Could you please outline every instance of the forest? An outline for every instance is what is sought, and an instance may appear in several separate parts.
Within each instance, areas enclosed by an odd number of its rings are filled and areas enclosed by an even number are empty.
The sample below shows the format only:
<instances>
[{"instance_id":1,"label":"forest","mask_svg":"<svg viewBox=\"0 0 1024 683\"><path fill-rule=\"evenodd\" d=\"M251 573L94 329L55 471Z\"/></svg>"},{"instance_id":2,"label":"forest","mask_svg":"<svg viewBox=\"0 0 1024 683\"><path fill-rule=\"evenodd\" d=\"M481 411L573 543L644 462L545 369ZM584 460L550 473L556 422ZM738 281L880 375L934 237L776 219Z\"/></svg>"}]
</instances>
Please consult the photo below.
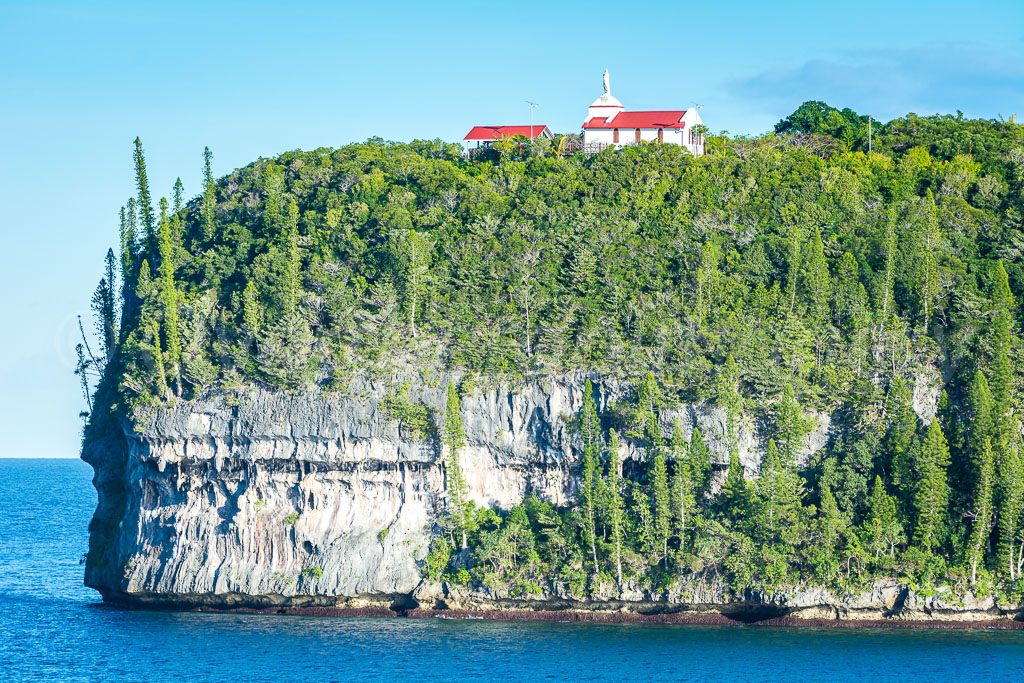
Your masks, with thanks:
<instances>
[{"instance_id":1,"label":"forest","mask_svg":"<svg viewBox=\"0 0 1024 683\"><path fill-rule=\"evenodd\" d=\"M459 398L475 384L450 385L443 415L396 403L395 414L437 441L444 455L448 496L423 570L428 576L517 596L559 590L581 597L630 585L661 589L689 580L770 592L808 583L852 592L880 577L897 577L927 589L1024 599L1024 463L1021 459L1021 302L1024 286L1024 127L1013 121L910 115L868 128L868 117L808 101L763 137L712 136L701 159L673 145L639 145L593 154L563 155L556 141L502 140L487 157L464 158L461 147L435 140L398 143L375 139L334 149L286 152L215 179L209 149L203 152L203 187L188 197L180 181L158 200L149 184L141 140L134 140L135 189L120 210L119 247L109 251L93 299L99 348L82 341L78 370L87 404L85 439L117 420L212 392L236 393L258 383L281 391L345 392L354 376L388 377L397 365L439 364L480 381L513 386L547 374L574 371L624 380L634 387L629 401L598 412L589 381L583 410L571 419L582 457L578 504L563 509L532 496L510 511L477 507L467 498L458 460L464 441ZM728 470L717 471L699 429L687 437L659 415L680 402L702 402L724 408L730 445L743 415L766 425L770 438L757 477L745 476L733 444ZM808 462L798 461L811 409L831 414L834 437ZM914 386L921 368L932 368L943 383L933 419L922 420L914 410ZM643 445L645 462L620 463L618 442L625 437Z\"/></svg>"}]
</instances>

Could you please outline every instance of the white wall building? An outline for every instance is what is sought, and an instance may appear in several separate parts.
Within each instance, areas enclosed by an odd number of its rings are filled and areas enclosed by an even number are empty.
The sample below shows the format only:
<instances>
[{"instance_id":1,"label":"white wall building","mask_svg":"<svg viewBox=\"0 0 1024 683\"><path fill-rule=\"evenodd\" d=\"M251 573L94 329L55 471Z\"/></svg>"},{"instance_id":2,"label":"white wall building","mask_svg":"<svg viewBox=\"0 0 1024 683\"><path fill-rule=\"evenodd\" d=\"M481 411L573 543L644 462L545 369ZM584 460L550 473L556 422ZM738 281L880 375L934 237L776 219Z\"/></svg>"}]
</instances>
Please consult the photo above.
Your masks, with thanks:
<instances>
[{"instance_id":1,"label":"white wall building","mask_svg":"<svg viewBox=\"0 0 1024 683\"><path fill-rule=\"evenodd\" d=\"M590 105L586 119L582 126L585 151L598 151L602 149L655 141L683 146L696 156L704 155L704 135L693 133L693 128L704 123L695 107L688 110L669 110L628 112L618 100L611 95L608 71L604 72L604 93Z\"/></svg>"}]
</instances>

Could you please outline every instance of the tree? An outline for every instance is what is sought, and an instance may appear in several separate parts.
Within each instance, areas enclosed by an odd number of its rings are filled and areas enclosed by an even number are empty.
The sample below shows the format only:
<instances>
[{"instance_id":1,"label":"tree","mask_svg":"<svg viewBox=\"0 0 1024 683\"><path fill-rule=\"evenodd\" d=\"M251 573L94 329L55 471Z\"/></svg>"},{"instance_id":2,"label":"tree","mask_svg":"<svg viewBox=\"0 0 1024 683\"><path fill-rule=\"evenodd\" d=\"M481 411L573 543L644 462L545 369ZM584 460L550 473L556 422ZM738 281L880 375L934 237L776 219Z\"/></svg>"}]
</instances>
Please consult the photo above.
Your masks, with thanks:
<instances>
[{"instance_id":1,"label":"tree","mask_svg":"<svg viewBox=\"0 0 1024 683\"><path fill-rule=\"evenodd\" d=\"M180 368L181 358L181 341L178 310L179 296L174 278L175 268L175 258L177 249L171 224L167 215L167 202L165 198L160 199L160 218L159 241L160 263L159 269L161 301L163 309L163 327L166 349L165 362L169 364L174 378L176 395L180 397L182 393L182 384Z\"/></svg>"},{"instance_id":2,"label":"tree","mask_svg":"<svg viewBox=\"0 0 1024 683\"><path fill-rule=\"evenodd\" d=\"M832 298L832 283L827 261L825 257L819 228L815 227L813 240L810 245L810 252L807 265L806 290L813 324L818 328L826 326L831 316L830 305Z\"/></svg>"},{"instance_id":3,"label":"tree","mask_svg":"<svg viewBox=\"0 0 1024 683\"><path fill-rule=\"evenodd\" d=\"M467 530L470 506L463 472L461 467L459 450L465 446L465 433L461 413L461 401L456 391L453 381L449 380L445 413L442 425L442 443L446 453L445 461L446 484L452 516L461 535L461 549L467 549Z\"/></svg>"},{"instance_id":4,"label":"tree","mask_svg":"<svg viewBox=\"0 0 1024 683\"><path fill-rule=\"evenodd\" d=\"M212 239L214 232L215 221L216 189L211 167L212 161L212 154L209 147L204 147L203 160L203 189L201 207L201 225L202 233L205 239Z\"/></svg>"},{"instance_id":5,"label":"tree","mask_svg":"<svg viewBox=\"0 0 1024 683\"><path fill-rule=\"evenodd\" d=\"M714 311L714 306L718 291L719 275L716 251L713 242L709 241L704 244L701 253L701 258L697 273L697 298L696 311L698 328Z\"/></svg>"},{"instance_id":6,"label":"tree","mask_svg":"<svg viewBox=\"0 0 1024 683\"><path fill-rule=\"evenodd\" d=\"M945 517L949 492L946 471L949 464L949 453L946 441L938 420L933 418L923 445L919 464L920 476L915 495L915 505L917 514L916 541L926 552L932 552L939 540L939 536Z\"/></svg>"},{"instance_id":7,"label":"tree","mask_svg":"<svg viewBox=\"0 0 1024 683\"><path fill-rule=\"evenodd\" d=\"M998 470L998 525L997 566L1012 582L1020 578L1020 573L1017 569L1018 562L1016 558L1016 543L1020 528L1020 521L1024 499L1024 475L1018 449L1010 445L1002 438L995 443L995 454Z\"/></svg>"},{"instance_id":8,"label":"tree","mask_svg":"<svg viewBox=\"0 0 1024 683\"><path fill-rule=\"evenodd\" d=\"M134 144L134 158L137 192L137 206L142 227L147 251L151 253L156 250L156 222L149 187L144 156L140 138L136 137Z\"/></svg>"},{"instance_id":9,"label":"tree","mask_svg":"<svg viewBox=\"0 0 1024 683\"><path fill-rule=\"evenodd\" d=\"M803 411L796 399L791 386L787 384L784 388L783 395L778 407L776 419L776 436L779 446L780 459L783 467L790 468L796 465L797 457L804 447L804 439L810 431L807 420L803 416Z\"/></svg>"},{"instance_id":10,"label":"tree","mask_svg":"<svg viewBox=\"0 0 1024 683\"><path fill-rule=\"evenodd\" d=\"M405 290L411 337L416 337L416 327L415 323L418 303L423 297L426 290L426 280L428 272L429 257L433 246L430 237L411 228L407 233L403 242L403 250L406 261L405 268Z\"/></svg>"},{"instance_id":11,"label":"tree","mask_svg":"<svg viewBox=\"0 0 1024 683\"><path fill-rule=\"evenodd\" d=\"M992 360L992 379L991 383L994 415L993 422L999 438L1011 444L1015 439L1012 416L1014 401L1013 393L1014 375L1011 359L1013 352L1013 343L1012 318L1016 303L1009 287L1008 276L1001 260L996 264L995 281L992 302L995 313L995 320L992 327L993 355Z\"/></svg>"},{"instance_id":12,"label":"tree","mask_svg":"<svg viewBox=\"0 0 1024 683\"><path fill-rule=\"evenodd\" d=\"M961 455L961 461L957 463L957 479L962 482L964 489L970 491L976 488L981 468L981 460L983 452L986 448L991 450L991 439L995 436L992 417L992 399L988 383L983 373L977 370L967 396L964 423L967 427Z\"/></svg>"},{"instance_id":13,"label":"tree","mask_svg":"<svg viewBox=\"0 0 1024 683\"><path fill-rule=\"evenodd\" d=\"M739 460L738 453L734 451L730 456L730 460L724 484L719 497L719 503L722 509L728 512L733 519L743 520L749 509L749 496L748 485L746 481L743 468Z\"/></svg>"},{"instance_id":14,"label":"tree","mask_svg":"<svg viewBox=\"0 0 1024 683\"><path fill-rule=\"evenodd\" d=\"M992 503L994 483L993 456L990 437L985 436L979 456L977 483L972 509L969 515L974 520L968 544L967 555L968 564L971 568L971 585L975 585L977 580L977 567L983 559L986 546L991 533L992 519Z\"/></svg>"},{"instance_id":15,"label":"tree","mask_svg":"<svg viewBox=\"0 0 1024 683\"><path fill-rule=\"evenodd\" d=\"M794 224L790 228L790 233L788 243L788 248L786 287L787 311L790 315L794 312L797 292L797 283L800 265L801 232L799 226Z\"/></svg>"},{"instance_id":16,"label":"tree","mask_svg":"<svg viewBox=\"0 0 1024 683\"><path fill-rule=\"evenodd\" d=\"M138 255L138 242L134 198L130 198L126 207L120 208L120 256L121 280L123 289L122 294L122 299L126 299L130 291L130 283L133 276Z\"/></svg>"},{"instance_id":17,"label":"tree","mask_svg":"<svg viewBox=\"0 0 1024 683\"><path fill-rule=\"evenodd\" d=\"M617 584L622 587L622 554L624 507L622 497L622 487L621 464L619 457L619 441L615 429L609 429L609 447L608 484L606 488L608 499L607 507L608 511L610 531L610 538L613 550Z\"/></svg>"},{"instance_id":18,"label":"tree","mask_svg":"<svg viewBox=\"0 0 1024 683\"><path fill-rule=\"evenodd\" d=\"M876 476L869 502L869 510L865 524L865 532L868 539L868 549L874 552L875 560L882 554L888 554L891 558L895 553L895 546L905 541L903 529L898 519L895 499L887 493L881 476Z\"/></svg>"},{"instance_id":19,"label":"tree","mask_svg":"<svg viewBox=\"0 0 1024 683\"><path fill-rule=\"evenodd\" d=\"M101 342L104 358L108 361L112 358L117 341L117 325L116 316L117 306L116 263L113 250L109 248L105 258L105 275L100 281L92 297L92 309L96 315L97 332Z\"/></svg>"},{"instance_id":20,"label":"tree","mask_svg":"<svg viewBox=\"0 0 1024 683\"><path fill-rule=\"evenodd\" d=\"M674 467L671 484L672 506L675 511L675 535L679 538L680 550L686 550L687 536L696 507L692 469L686 441L685 441L680 423L676 421L674 428L671 443Z\"/></svg>"},{"instance_id":21,"label":"tree","mask_svg":"<svg viewBox=\"0 0 1024 683\"><path fill-rule=\"evenodd\" d=\"M922 211L921 241L922 249L921 270L919 292L925 329L928 329L934 310L934 305L939 293L939 281L938 250L941 239L941 234L936 213L934 197L928 188Z\"/></svg>"},{"instance_id":22,"label":"tree","mask_svg":"<svg viewBox=\"0 0 1024 683\"><path fill-rule=\"evenodd\" d=\"M599 425L596 406L593 396L593 388L589 377L585 383L581 421L581 432L583 444L583 501L585 524L584 536L590 547L595 573L599 571L598 559L596 549L596 509L598 502L598 484L600 477L598 460L600 444L599 437Z\"/></svg>"},{"instance_id":23,"label":"tree","mask_svg":"<svg viewBox=\"0 0 1024 683\"><path fill-rule=\"evenodd\" d=\"M184 205L184 186L179 176L174 183L172 194L173 206L173 214L176 215L180 212Z\"/></svg>"},{"instance_id":24,"label":"tree","mask_svg":"<svg viewBox=\"0 0 1024 683\"><path fill-rule=\"evenodd\" d=\"M710 451L698 426L694 426L690 438L688 450L689 462L693 477L695 494L699 501L710 493L711 479L713 470Z\"/></svg>"},{"instance_id":25,"label":"tree","mask_svg":"<svg viewBox=\"0 0 1024 683\"><path fill-rule=\"evenodd\" d=\"M285 299L288 312L295 313L298 304L300 288L301 288L298 225L298 219L299 213L297 204L293 198L288 204L287 234L288 259L286 279L285 280L286 286Z\"/></svg>"},{"instance_id":26,"label":"tree","mask_svg":"<svg viewBox=\"0 0 1024 683\"><path fill-rule=\"evenodd\" d=\"M726 436L729 452L738 448L740 419L743 411L743 400L739 390L740 374L733 355L729 354L722 368L717 377L717 404L724 409L726 414Z\"/></svg>"},{"instance_id":27,"label":"tree","mask_svg":"<svg viewBox=\"0 0 1024 683\"><path fill-rule=\"evenodd\" d=\"M885 444L889 460L889 470L893 485L905 493L910 492L915 482L915 465L912 449L917 426L917 419L911 404L912 396L902 377L897 376L891 381L885 404L884 415L888 424L885 440Z\"/></svg>"},{"instance_id":28,"label":"tree","mask_svg":"<svg viewBox=\"0 0 1024 683\"><path fill-rule=\"evenodd\" d=\"M662 448L655 447L653 467L653 492L655 544L661 556L663 568L667 570L668 547L668 539L671 533L672 523L671 498L669 486L667 466Z\"/></svg>"},{"instance_id":29,"label":"tree","mask_svg":"<svg viewBox=\"0 0 1024 683\"><path fill-rule=\"evenodd\" d=\"M243 329L250 335L254 337L259 334L263 321L263 311L260 303L258 291L253 281L249 280L242 295L243 313Z\"/></svg>"}]
</instances>

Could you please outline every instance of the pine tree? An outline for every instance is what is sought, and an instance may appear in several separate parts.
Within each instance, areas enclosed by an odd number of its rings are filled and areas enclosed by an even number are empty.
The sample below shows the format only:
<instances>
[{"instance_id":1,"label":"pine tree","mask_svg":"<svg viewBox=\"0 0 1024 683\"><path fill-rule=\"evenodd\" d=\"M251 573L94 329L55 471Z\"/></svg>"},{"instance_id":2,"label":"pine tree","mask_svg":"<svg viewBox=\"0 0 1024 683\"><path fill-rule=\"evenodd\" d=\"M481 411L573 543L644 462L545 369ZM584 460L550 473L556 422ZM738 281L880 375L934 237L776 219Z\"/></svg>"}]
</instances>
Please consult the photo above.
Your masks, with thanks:
<instances>
[{"instance_id":1,"label":"pine tree","mask_svg":"<svg viewBox=\"0 0 1024 683\"><path fill-rule=\"evenodd\" d=\"M698 326L702 325L707 319L713 315L719 287L719 273L717 263L717 255L713 242L707 241L702 248L701 257L697 272L697 297L696 310Z\"/></svg>"},{"instance_id":2,"label":"pine tree","mask_svg":"<svg viewBox=\"0 0 1024 683\"><path fill-rule=\"evenodd\" d=\"M938 420L933 418L923 444L920 460L920 478L916 488L915 505L917 516L916 541L927 552L932 552L939 540L939 534L945 519L949 492L946 471L949 464L949 453L946 441Z\"/></svg>"},{"instance_id":3,"label":"pine tree","mask_svg":"<svg viewBox=\"0 0 1024 683\"><path fill-rule=\"evenodd\" d=\"M263 318L263 312L260 304L258 291L253 281L250 280L242 294L243 314L243 328L250 335L254 337L258 334L262 326Z\"/></svg>"},{"instance_id":4,"label":"pine tree","mask_svg":"<svg viewBox=\"0 0 1024 683\"><path fill-rule=\"evenodd\" d=\"M165 397L169 391L166 376L160 337L160 327L158 321L154 318L151 322L151 333L153 337L153 357L157 388L157 395L161 397Z\"/></svg>"},{"instance_id":5,"label":"pine tree","mask_svg":"<svg viewBox=\"0 0 1024 683\"><path fill-rule=\"evenodd\" d=\"M112 358L117 340L117 322L116 318L117 304L116 263L113 249L109 249L105 258L105 275L100 281L92 297L92 309L96 315L97 332L101 342L104 358L108 361Z\"/></svg>"},{"instance_id":6,"label":"pine tree","mask_svg":"<svg viewBox=\"0 0 1024 683\"><path fill-rule=\"evenodd\" d=\"M658 447L655 450L653 465L653 489L655 545L662 559L663 568L667 570L668 547L668 539L671 533L672 522L671 496L669 487L667 466L662 448Z\"/></svg>"},{"instance_id":7,"label":"pine tree","mask_svg":"<svg viewBox=\"0 0 1024 683\"><path fill-rule=\"evenodd\" d=\"M209 239L213 237L215 222L216 190L211 167L212 155L208 147L204 147L203 184L203 190L201 208L201 223L202 233L205 239Z\"/></svg>"},{"instance_id":8,"label":"pine tree","mask_svg":"<svg viewBox=\"0 0 1024 683\"><path fill-rule=\"evenodd\" d=\"M778 497L779 473L782 468L779 452L774 439L769 439L765 454L762 460L760 475L756 481L756 486L762 502L764 518L769 537L774 536L778 515Z\"/></svg>"},{"instance_id":9,"label":"pine tree","mask_svg":"<svg viewBox=\"0 0 1024 683\"><path fill-rule=\"evenodd\" d=\"M429 256L433 246L429 237L410 228L405 238L403 245L404 254L406 259L405 278L405 288L406 302L409 318L410 335L416 338L416 317L418 304L424 296L426 289L426 280L428 272Z\"/></svg>"},{"instance_id":10,"label":"pine tree","mask_svg":"<svg viewBox=\"0 0 1024 683\"><path fill-rule=\"evenodd\" d=\"M695 495L698 500L703 500L710 492L712 474L713 470L710 450L704 440L700 428L695 425L691 433L688 451L690 465L693 478Z\"/></svg>"},{"instance_id":11,"label":"pine tree","mask_svg":"<svg viewBox=\"0 0 1024 683\"><path fill-rule=\"evenodd\" d=\"M613 549L617 583L621 589L622 583L622 549L623 537L624 507L622 497L622 487L621 464L619 457L619 441L615 429L609 429L609 460L606 492L608 497L607 505L610 530L610 538Z\"/></svg>"},{"instance_id":12,"label":"pine tree","mask_svg":"<svg viewBox=\"0 0 1024 683\"><path fill-rule=\"evenodd\" d=\"M895 500L886 491L881 476L876 476L871 496L869 502L869 512L865 523L869 549L874 551L874 555L876 559L883 553L893 556L895 552L895 546L904 542L903 529L898 520Z\"/></svg>"},{"instance_id":13,"label":"pine tree","mask_svg":"<svg viewBox=\"0 0 1024 683\"><path fill-rule=\"evenodd\" d=\"M878 294L878 308L880 312L879 319L883 325L888 325L893 309L893 287L895 276L896 239L895 222L895 217L889 212L886 218L886 240L884 249L885 261L883 276L881 280L881 289Z\"/></svg>"},{"instance_id":14,"label":"pine tree","mask_svg":"<svg viewBox=\"0 0 1024 683\"><path fill-rule=\"evenodd\" d=\"M856 316L860 292L862 286L859 280L859 268L856 258L849 252L844 252L840 260L837 272L835 291L835 318L836 326L848 334L854 331L857 323Z\"/></svg>"},{"instance_id":15,"label":"pine tree","mask_svg":"<svg viewBox=\"0 0 1024 683\"><path fill-rule=\"evenodd\" d=\"M179 214L184 205L184 191L183 184L179 176L174 183L172 196L173 198L173 214L175 215Z\"/></svg>"},{"instance_id":16,"label":"pine tree","mask_svg":"<svg viewBox=\"0 0 1024 683\"><path fill-rule=\"evenodd\" d=\"M599 423L596 406L593 396L593 388L589 377L585 383L581 421L581 433L583 444L583 500L585 527L584 537L590 547L595 574L600 569L596 550L596 509L598 502L598 485L600 478L598 459L600 446Z\"/></svg>"},{"instance_id":17,"label":"pine tree","mask_svg":"<svg viewBox=\"0 0 1024 683\"><path fill-rule=\"evenodd\" d=\"M156 250L156 222L149 187L145 161L140 139L137 137L134 142L134 160L136 176L137 194L137 206L147 252L151 253Z\"/></svg>"},{"instance_id":18,"label":"pine tree","mask_svg":"<svg viewBox=\"0 0 1024 683\"><path fill-rule=\"evenodd\" d=\"M822 538L826 548L830 552L834 553L835 547L839 540L839 536L844 526L843 520L830 487L826 484L822 486L818 516Z\"/></svg>"},{"instance_id":19,"label":"pine tree","mask_svg":"<svg viewBox=\"0 0 1024 683\"><path fill-rule=\"evenodd\" d=\"M939 291L939 282L938 251L941 239L941 234L937 217L934 198L931 189L928 189L924 203L921 232L922 253L919 292L925 329L927 329L934 313L934 307Z\"/></svg>"},{"instance_id":20,"label":"pine tree","mask_svg":"<svg viewBox=\"0 0 1024 683\"><path fill-rule=\"evenodd\" d=\"M469 507L467 488L460 462L459 450L465 446L465 434L461 413L461 403L453 382L449 380L446 408L442 426L443 445L446 451L445 468L447 489L453 518L457 528L461 534L461 547L464 551L468 547L467 534Z\"/></svg>"},{"instance_id":21,"label":"pine tree","mask_svg":"<svg viewBox=\"0 0 1024 683\"><path fill-rule=\"evenodd\" d=\"M816 327L821 328L827 324L831 316L830 305L832 298L832 283L827 261L825 257L819 228L815 226L814 238L810 246L810 252L807 266L806 289L812 322Z\"/></svg>"},{"instance_id":22,"label":"pine tree","mask_svg":"<svg viewBox=\"0 0 1024 683\"><path fill-rule=\"evenodd\" d=\"M727 447L730 452L738 448L740 419L743 411L743 399L739 392L739 385L740 377L738 368L732 354L729 354L723 366L716 379L717 404L725 410L726 416L726 435Z\"/></svg>"},{"instance_id":23,"label":"pine tree","mask_svg":"<svg viewBox=\"0 0 1024 683\"><path fill-rule=\"evenodd\" d=\"M134 198L130 198L126 207L122 207L120 211L120 257L121 279L123 289L122 294L122 299L127 300L138 254L138 244L136 228L135 203Z\"/></svg>"},{"instance_id":24,"label":"pine tree","mask_svg":"<svg viewBox=\"0 0 1024 683\"><path fill-rule=\"evenodd\" d=\"M800 270L800 256L801 240L800 229L797 225L793 225L790 230L788 256L787 261L786 292L787 312L791 314L794 312L796 300L798 275Z\"/></svg>"},{"instance_id":25,"label":"pine tree","mask_svg":"<svg viewBox=\"0 0 1024 683\"><path fill-rule=\"evenodd\" d=\"M998 531L997 566L1012 582L1020 578L1015 557L1016 542L1020 529L1020 521L1024 499L1024 473L1018 449L1001 438L994 445L998 471Z\"/></svg>"},{"instance_id":26,"label":"pine tree","mask_svg":"<svg viewBox=\"0 0 1024 683\"><path fill-rule=\"evenodd\" d=\"M791 532L800 523L803 510L802 501L804 494L803 482L794 467L786 465L774 441L770 439L763 459L761 476L755 481L755 488L758 494L763 527L766 532L765 537L770 540L780 538L792 546L797 540Z\"/></svg>"},{"instance_id":27,"label":"pine tree","mask_svg":"<svg viewBox=\"0 0 1024 683\"><path fill-rule=\"evenodd\" d=\"M992 414L993 410L991 394L988 383L983 373L977 370L967 396L964 423L966 427L965 439L960 448L960 456L954 470L954 480L960 483L963 490L974 491L977 485L982 455L985 448L991 449L991 440L994 436Z\"/></svg>"},{"instance_id":28,"label":"pine tree","mask_svg":"<svg viewBox=\"0 0 1024 683\"><path fill-rule=\"evenodd\" d=\"M159 268L161 301L163 309L163 325L166 347L165 362L170 365L174 379L176 395L180 397L182 393L182 385L180 369L181 357L181 339L178 320L179 296L174 278L176 253L177 249L170 220L167 215L167 202L165 198L160 198L160 219L159 240L160 262Z\"/></svg>"},{"instance_id":29,"label":"pine tree","mask_svg":"<svg viewBox=\"0 0 1024 683\"><path fill-rule=\"evenodd\" d=\"M730 456L730 460L724 484L719 497L720 505L733 519L743 520L749 508L749 498L748 485L745 478L744 470L739 461L738 453L734 451Z\"/></svg>"},{"instance_id":30,"label":"pine tree","mask_svg":"<svg viewBox=\"0 0 1024 683\"><path fill-rule=\"evenodd\" d=\"M791 386L787 384L784 388L783 395L779 405L776 420L776 436L778 443L781 463L784 468L793 468L796 464L798 455L802 451L804 444L804 439L810 431L807 420L803 416L803 411L796 399Z\"/></svg>"},{"instance_id":31,"label":"pine tree","mask_svg":"<svg viewBox=\"0 0 1024 683\"><path fill-rule=\"evenodd\" d=\"M285 295L287 310L292 313L296 312L299 299L299 294L301 286L300 279L300 266L298 228L298 206L293 198L289 203L287 228L288 250L289 258L286 279L286 290Z\"/></svg>"},{"instance_id":32,"label":"pine tree","mask_svg":"<svg viewBox=\"0 0 1024 683\"><path fill-rule=\"evenodd\" d=\"M992 302L995 313L995 320L992 327L993 355L991 369L991 385L994 411L993 422L999 438L1011 443L1016 440L1012 417L1014 404L1013 389L1013 381L1014 373L1011 361L1013 350L1012 318L1016 303L1009 287L1008 276L1001 260L997 264Z\"/></svg>"},{"instance_id":33,"label":"pine tree","mask_svg":"<svg viewBox=\"0 0 1024 683\"><path fill-rule=\"evenodd\" d=\"M904 493L910 493L915 482L914 472L915 466L913 455L911 451L917 426L917 419L913 411L911 394L903 379L898 376L891 382L885 404L885 417L888 425L885 440L885 444L889 459L889 469L893 484Z\"/></svg>"},{"instance_id":34,"label":"pine tree","mask_svg":"<svg viewBox=\"0 0 1024 683\"><path fill-rule=\"evenodd\" d=\"M671 448L674 465L671 484L672 506L676 514L674 531L679 540L680 550L685 551L688 531L696 506L691 465L686 442L683 435L681 424L677 421L674 427L671 443Z\"/></svg>"},{"instance_id":35,"label":"pine tree","mask_svg":"<svg viewBox=\"0 0 1024 683\"><path fill-rule=\"evenodd\" d=\"M985 436L979 455L977 482L971 515L974 521L968 543L967 559L971 569L971 585L975 585L977 580L977 566L983 561L985 548L991 533L993 493L994 483L993 456L990 437Z\"/></svg>"}]
</instances>

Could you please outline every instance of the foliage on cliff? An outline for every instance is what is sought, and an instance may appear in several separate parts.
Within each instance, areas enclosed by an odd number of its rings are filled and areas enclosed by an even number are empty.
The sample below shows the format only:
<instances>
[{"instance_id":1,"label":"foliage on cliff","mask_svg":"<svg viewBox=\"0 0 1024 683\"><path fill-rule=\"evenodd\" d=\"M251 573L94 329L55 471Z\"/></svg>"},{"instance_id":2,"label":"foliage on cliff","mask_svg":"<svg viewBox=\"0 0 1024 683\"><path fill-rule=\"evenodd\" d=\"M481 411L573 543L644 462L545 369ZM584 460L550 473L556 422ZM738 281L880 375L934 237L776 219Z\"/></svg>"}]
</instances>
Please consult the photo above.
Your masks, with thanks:
<instances>
[{"instance_id":1,"label":"foliage on cliff","mask_svg":"<svg viewBox=\"0 0 1024 683\"><path fill-rule=\"evenodd\" d=\"M651 448L652 472L626 472L618 487L624 506L618 544L653 567L713 567L742 584L840 562L845 573L890 562L941 573L956 565L1014 580L1024 566L1018 414L1020 297L1024 294L1024 128L1015 123L913 115L879 126L866 154L862 116L809 102L779 125L779 134L754 139L715 137L701 160L672 145L651 144L591 155L557 156L551 148L509 146L491 159L466 160L457 147L437 142L389 143L381 140L262 159L215 182L206 152L203 192L187 203L179 184L154 206L140 143L136 140L137 191L122 210L121 243L94 298L104 350L81 361L83 374L107 363L106 378L132 406L142 406L251 382L342 391L353 372L385 372L396 363L437 355L450 367L511 382L540 373L576 369L629 378L646 387L631 408L601 417L601 435L591 442L590 497L608 489L610 426L631 430ZM733 418L749 413L776 427L774 449L756 486L745 484L736 462L716 497L686 447L652 429L654 387L661 401L708 400L726 407ZM803 473L793 469L801 416L792 406L828 409L842 426L841 436ZM911 406L917 368L942 367L944 391L937 421L920 426ZM595 569L608 570L608 502L585 504L583 548ZM665 513L693 506L682 532ZM541 512L523 508L536 539ZM691 489L663 488L689 476ZM716 558L699 559L699 538ZM496 534L512 516L489 522Z\"/></svg>"}]
</instances>

